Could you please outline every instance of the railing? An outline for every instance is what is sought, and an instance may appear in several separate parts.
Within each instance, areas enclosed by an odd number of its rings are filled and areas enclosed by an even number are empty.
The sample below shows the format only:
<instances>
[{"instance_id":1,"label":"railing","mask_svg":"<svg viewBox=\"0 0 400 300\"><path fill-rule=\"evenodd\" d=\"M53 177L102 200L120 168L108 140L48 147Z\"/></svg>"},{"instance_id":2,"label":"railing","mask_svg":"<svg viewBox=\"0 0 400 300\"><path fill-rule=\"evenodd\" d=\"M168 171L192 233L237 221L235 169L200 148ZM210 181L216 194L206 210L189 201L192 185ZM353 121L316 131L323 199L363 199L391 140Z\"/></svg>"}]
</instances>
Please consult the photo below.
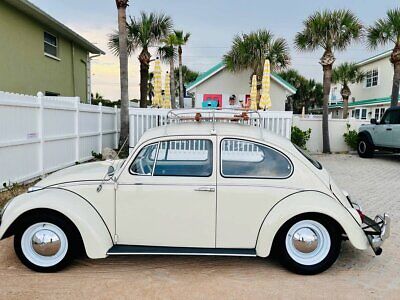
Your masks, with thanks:
<instances>
[{"instance_id":1,"label":"railing","mask_svg":"<svg viewBox=\"0 0 400 300\"><path fill-rule=\"evenodd\" d=\"M130 108L130 147L134 147L146 130L155 127L165 125L170 122L180 122L179 117L171 118L171 110L167 109L141 108ZM268 111L259 111L256 113L249 113L249 120L241 121L249 125L261 127L266 130L287 138L290 139L291 135L292 116L293 116L292 112ZM174 113L177 115L191 114L195 115L195 110L183 110L178 113ZM203 111L199 110L205 115L211 114L206 110ZM189 119L181 117L181 121L185 122ZM224 122L229 122L229 118L225 118Z\"/></svg>"},{"instance_id":2,"label":"railing","mask_svg":"<svg viewBox=\"0 0 400 300\"><path fill-rule=\"evenodd\" d=\"M0 190L3 183L10 184L26 181L42 175L74 164L92 159L92 151L100 153L104 147L116 148L118 144L119 117L117 108L105 107L80 103L80 99L76 97L45 97L40 93L36 96L31 96L0 92Z\"/></svg>"}]
</instances>

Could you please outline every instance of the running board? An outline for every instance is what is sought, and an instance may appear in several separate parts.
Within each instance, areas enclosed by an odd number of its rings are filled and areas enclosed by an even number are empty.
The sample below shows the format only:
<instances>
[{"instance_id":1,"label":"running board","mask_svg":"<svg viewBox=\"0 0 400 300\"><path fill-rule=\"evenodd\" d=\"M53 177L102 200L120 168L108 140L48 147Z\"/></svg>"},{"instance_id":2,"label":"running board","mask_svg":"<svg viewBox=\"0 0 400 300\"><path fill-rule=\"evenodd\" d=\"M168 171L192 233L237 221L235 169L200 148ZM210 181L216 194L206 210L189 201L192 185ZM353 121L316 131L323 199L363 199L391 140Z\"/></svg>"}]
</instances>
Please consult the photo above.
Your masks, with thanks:
<instances>
[{"instance_id":1,"label":"running board","mask_svg":"<svg viewBox=\"0 0 400 300\"><path fill-rule=\"evenodd\" d=\"M107 255L195 255L218 256L250 256L255 257L256 253L255 249L239 249L217 248L200 248L178 247L167 247L145 246L116 245L114 245L107 253Z\"/></svg>"}]
</instances>

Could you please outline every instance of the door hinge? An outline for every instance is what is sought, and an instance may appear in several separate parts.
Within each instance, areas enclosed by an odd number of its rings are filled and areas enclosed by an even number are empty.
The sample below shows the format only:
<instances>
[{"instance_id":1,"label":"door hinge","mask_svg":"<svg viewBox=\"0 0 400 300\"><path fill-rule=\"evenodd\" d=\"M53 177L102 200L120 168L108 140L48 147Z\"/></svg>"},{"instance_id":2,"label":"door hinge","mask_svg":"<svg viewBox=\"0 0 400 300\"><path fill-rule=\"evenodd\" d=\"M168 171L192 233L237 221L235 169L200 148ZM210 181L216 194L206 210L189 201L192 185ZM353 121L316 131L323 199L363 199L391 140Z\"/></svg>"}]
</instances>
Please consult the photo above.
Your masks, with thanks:
<instances>
[{"instance_id":1,"label":"door hinge","mask_svg":"<svg viewBox=\"0 0 400 300\"><path fill-rule=\"evenodd\" d=\"M117 243L118 241L118 236L116 233L114 236L114 243Z\"/></svg>"}]
</instances>

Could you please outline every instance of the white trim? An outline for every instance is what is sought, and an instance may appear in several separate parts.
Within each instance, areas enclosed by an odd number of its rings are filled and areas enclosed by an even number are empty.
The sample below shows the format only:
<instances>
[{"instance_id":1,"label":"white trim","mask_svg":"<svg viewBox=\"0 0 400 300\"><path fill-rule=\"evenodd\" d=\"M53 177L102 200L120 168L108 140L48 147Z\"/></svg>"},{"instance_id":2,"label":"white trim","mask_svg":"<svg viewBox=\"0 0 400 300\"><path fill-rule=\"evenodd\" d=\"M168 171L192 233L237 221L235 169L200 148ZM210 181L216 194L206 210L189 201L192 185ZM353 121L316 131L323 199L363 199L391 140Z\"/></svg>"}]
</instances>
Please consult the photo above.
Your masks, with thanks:
<instances>
[{"instance_id":1,"label":"white trim","mask_svg":"<svg viewBox=\"0 0 400 300\"><path fill-rule=\"evenodd\" d=\"M57 57L52 55L45 52L44 51L44 56L45 56L49 58L53 59L57 61L61 61L61 59Z\"/></svg>"},{"instance_id":2,"label":"white trim","mask_svg":"<svg viewBox=\"0 0 400 300\"><path fill-rule=\"evenodd\" d=\"M226 68L225 64L218 69L201 80L188 88L187 87L187 91L190 91L207 80L215 75ZM277 79L275 75L271 73L271 78L277 83L283 87L284 89L289 91L293 94L297 93L296 92L296 91L282 83L279 79Z\"/></svg>"},{"instance_id":3,"label":"white trim","mask_svg":"<svg viewBox=\"0 0 400 300\"><path fill-rule=\"evenodd\" d=\"M222 66L218 69L206 77L204 78L200 81L193 85L188 88L187 87L187 91L189 91L196 87L202 83L207 80L211 77L215 75L224 69L225 69L225 65Z\"/></svg>"},{"instance_id":4,"label":"white trim","mask_svg":"<svg viewBox=\"0 0 400 300\"><path fill-rule=\"evenodd\" d=\"M366 59L355 64L358 66L362 66L382 59L383 58L390 57L392 50L389 50L380 54Z\"/></svg>"}]
</instances>

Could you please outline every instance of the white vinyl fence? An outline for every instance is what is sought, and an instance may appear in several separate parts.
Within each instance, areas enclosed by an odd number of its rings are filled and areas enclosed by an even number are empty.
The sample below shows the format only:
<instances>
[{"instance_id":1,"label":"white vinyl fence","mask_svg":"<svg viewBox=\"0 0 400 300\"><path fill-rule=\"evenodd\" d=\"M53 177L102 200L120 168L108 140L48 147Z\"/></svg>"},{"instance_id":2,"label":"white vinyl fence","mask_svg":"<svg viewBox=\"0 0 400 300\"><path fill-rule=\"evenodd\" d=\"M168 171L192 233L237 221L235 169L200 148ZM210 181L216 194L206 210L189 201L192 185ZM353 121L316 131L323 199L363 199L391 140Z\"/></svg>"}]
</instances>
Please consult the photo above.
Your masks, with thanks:
<instances>
[{"instance_id":1,"label":"white vinyl fence","mask_svg":"<svg viewBox=\"0 0 400 300\"><path fill-rule=\"evenodd\" d=\"M329 119L329 134L331 151L335 153L342 152L346 152L351 150L345 142L343 134L348 131L347 125L350 125L350 130L354 130L358 131L360 126L363 124L367 124L370 122L366 120L358 120L350 118L351 119ZM297 115L293 117L293 125L298 127L304 131L309 129L313 130L311 132L310 138L306 145L308 151L312 153L322 153L323 148L322 135L322 116L315 116L302 118L302 117Z\"/></svg>"},{"instance_id":2,"label":"white vinyl fence","mask_svg":"<svg viewBox=\"0 0 400 300\"><path fill-rule=\"evenodd\" d=\"M145 131L151 128L167 124L167 115L170 110L168 109L140 108L130 108L130 147L134 147L137 143ZM254 119L250 120L250 124L260 126L265 129L287 138L290 139L293 113L288 111L260 111L261 120Z\"/></svg>"},{"instance_id":3,"label":"white vinyl fence","mask_svg":"<svg viewBox=\"0 0 400 300\"><path fill-rule=\"evenodd\" d=\"M92 158L92 151L100 153L104 147L116 148L118 144L119 118L117 108L105 107L80 103L79 97L46 97L39 93L37 97L0 92L0 190L4 183L9 184L26 181L42 175Z\"/></svg>"}]
</instances>

